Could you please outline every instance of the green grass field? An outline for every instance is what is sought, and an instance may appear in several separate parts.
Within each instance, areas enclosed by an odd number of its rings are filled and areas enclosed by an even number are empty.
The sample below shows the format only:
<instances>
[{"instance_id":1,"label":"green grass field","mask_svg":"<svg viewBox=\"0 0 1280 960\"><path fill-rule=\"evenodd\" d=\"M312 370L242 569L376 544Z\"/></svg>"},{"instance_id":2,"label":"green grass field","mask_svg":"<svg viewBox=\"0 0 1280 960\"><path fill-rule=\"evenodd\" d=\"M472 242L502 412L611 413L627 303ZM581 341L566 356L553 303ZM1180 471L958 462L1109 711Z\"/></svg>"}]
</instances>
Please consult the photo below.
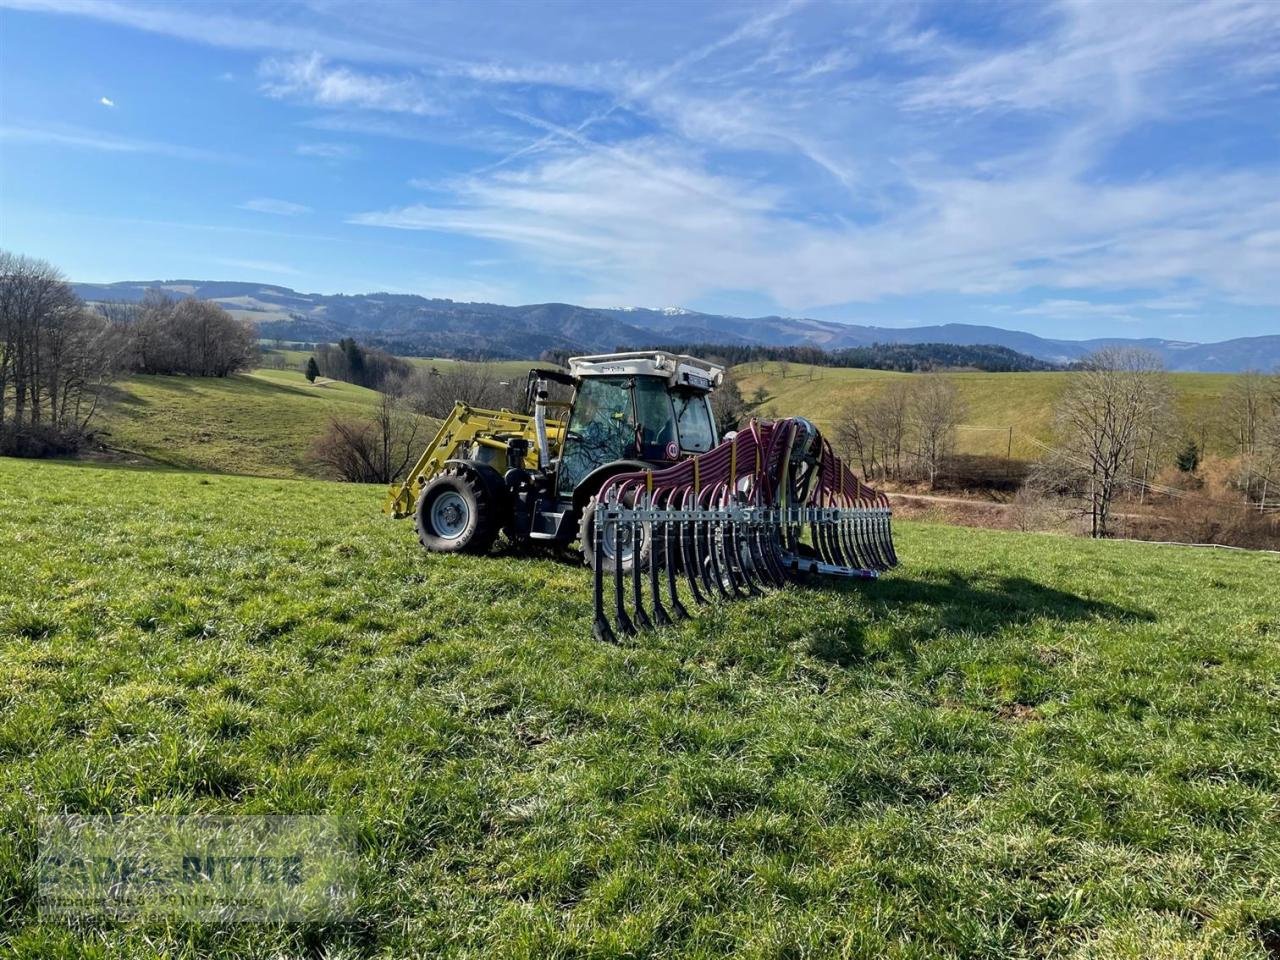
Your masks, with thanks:
<instances>
[{"instance_id":1,"label":"green grass field","mask_svg":"<svg viewBox=\"0 0 1280 960\"><path fill-rule=\"evenodd\" d=\"M1017 459L1037 459L1043 454L1033 441L1051 442L1053 405L1066 386L1070 374L1055 372L1031 373L951 373L969 410L957 436L960 453L1004 456L1008 451L1010 425L1014 428L1012 454ZM783 416L804 415L823 427L833 426L850 400L871 395L886 379L913 376L886 371L815 367L790 363L784 378L777 363L741 365L734 370L744 397L750 399L759 386L769 395L761 407ZM1176 394L1176 409L1193 436L1199 434L1200 425L1219 421L1222 398L1233 378L1230 374L1176 373L1170 375Z\"/></svg>"},{"instance_id":2,"label":"green grass field","mask_svg":"<svg viewBox=\"0 0 1280 960\"><path fill-rule=\"evenodd\" d=\"M377 392L339 381L308 383L300 372L263 369L226 378L198 378L174 376L135 376L114 385L112 398L96 427L105 431L108 445L169 465L234 473L289 477L306 475L306 451L334 414L356 417L368 416L378 398Z\"/></svg>"},{"instance_id":3,"label":"green grass field","mask_svg":"<svg viewBox=\"0 0 1280 960\"><path fill-rule=\"evenodd\" d=\"M819 590L795 588L701 614L691 625L608 647L589 639L590 585L585 569L545 560L424 556L407 524L379 516L380 490L339 484L0 460L0 955L79 957L829 957L1276 957L1280 937L1280 557L906 524L898 532L904 566L879 582ZM62 813L335 813L359 825L363 886L355 919L331 926L69 924L37 915L31 864L41 818Z\"/></svg>"}]
</instances>

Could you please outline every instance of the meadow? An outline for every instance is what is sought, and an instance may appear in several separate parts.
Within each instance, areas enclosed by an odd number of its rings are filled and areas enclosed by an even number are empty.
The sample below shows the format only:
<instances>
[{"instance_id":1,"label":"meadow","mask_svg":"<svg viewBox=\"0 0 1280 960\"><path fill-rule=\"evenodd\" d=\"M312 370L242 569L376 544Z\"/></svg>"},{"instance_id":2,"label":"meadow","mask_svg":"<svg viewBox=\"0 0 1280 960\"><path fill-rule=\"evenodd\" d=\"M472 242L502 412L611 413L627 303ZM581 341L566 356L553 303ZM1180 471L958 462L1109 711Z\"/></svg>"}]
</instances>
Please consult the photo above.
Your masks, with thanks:
<instances>
[{"instance_id":1,"label":"meadow","mask_svg":"<svg viewBox=\"0 0 1280 960\"><path fill-rule=\"evenodd\" d=\"M307 382L301 371L261 369L224 378L135 375L116 383L95 429L102 432L101 439L113 449L172 466L266 476L297 477L315 473L306 462L307 451L332 416L367 418L380 398L378 392L340 381Z\"/></svg>"},{"instance_id":2,"label":"meadow","mask_svg":"<svg viewBox=\"0 0 1280 960\"><path fill-rule=\"evenodd\" d=\"M0 955L76 957L483 956L520 957L1276 957L1280 939L1280 557L900 523L902 567L876 583L786 591L702 612L693 623L607 647L589 639L590 584L584 568L542 558L425 556L408 525L379 515L380 489L321 482L0 460ZM354 920L296 926L69 923L38 915L31 866L41 818L61 813L341 813L358 824L362 885Z\"/></svg>"},{"instance_id":3,"label":"meadow","mask_svg":"<svg viewBox=\"0 0 1280 960\"><path fill-rule=\"evenodd\" d=\"M1013 373L950 372L948 376L955 381L968 411L958 430L957 449L958 453L1003 457L1010 453L1010 426L1014 459L1037 460L1044 454L1038 443L1053 442L1053 412L1056 401L1066 387L1070 374L1059 372ZM828 430L837 424L842 412L852 400L870 396L887 380L915 376L887 371L771 363L741 364L733 370L743 396L749 400L760 387L767 395L760 408L778 416L805 416ZM1205 431L1212 442L1220 440L1207 427L1220 417L1222 399L1234 377L1230 374L1170 373L1177 413L1193 437Z\"/></svg>"}]
</instances>

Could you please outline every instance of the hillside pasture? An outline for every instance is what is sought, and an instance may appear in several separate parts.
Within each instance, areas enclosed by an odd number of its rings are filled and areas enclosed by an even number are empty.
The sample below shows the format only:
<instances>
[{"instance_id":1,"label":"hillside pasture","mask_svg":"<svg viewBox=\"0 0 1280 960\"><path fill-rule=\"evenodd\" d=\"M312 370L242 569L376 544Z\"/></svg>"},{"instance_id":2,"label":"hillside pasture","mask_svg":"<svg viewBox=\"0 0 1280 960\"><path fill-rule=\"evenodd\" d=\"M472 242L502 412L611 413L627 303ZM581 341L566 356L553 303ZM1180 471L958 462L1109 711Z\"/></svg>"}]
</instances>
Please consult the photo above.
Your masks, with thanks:
<instances>
[{"instance_id":1,"label":"hillside pasture","mask_svg":"<svg viewBox=\"0 0 1280 960\"><path fill-rule=\"evenodd\" d=\"M530 369L536 366L547 366L535 360L497 360L480 363L446 358L418 357L401 357L418 368L429 370L435 368L443 372L452 367L460 365L482 365L498 377L504 379L513 379L520 382L524 381ZM312 351L289 348L276 349L264 346L262 357L262 368L269 369L272 358L278 356L283 360L286 369L292 371L301 371L305 369L307 359L313 355Z\"/></svg>"},{"instance_id":2,"label":"hillside pasture","mask_svg":"<svg viewBox=\"0 0 1280 960\"><path fill-rule=\"evenodd\" d=\"M1002 457L1009 453L1009 428L1013 426L1012 457L1023 460L1038 460L1044 452L1036 443L1052 443L1053 405L1066 387L1071 374L1062 372L1010 373L949 372L967 406L967 414L958 431L958 453ZM757 389L763 387L767 396L760 409L782 416L806 416L823 428L835 428L844 409L855 399L871 396L886 380L920 375L886 371L787 364L785 368L776 362L741 364L733 370L743 396L750 400ZM1228 374L1175 373L1169 375L1175 391L1177 411L1192 436L1205 435L1216 452L1228 452L1214 425L1220 421L1221 402L1234 376Z\"/></svg>"},{"instance_id":3,"label":"hillside pasture","mask_svg":"<svg viewBox=\"0 0 1280 960\"><path fill-rule=\"evenodd\" d=\"M309 471L305 462L308 448L332 416L368 417L379 397L376 392L344 382L324 380L311 384L297 371L262 369L225 378L201 378L170 376L133 376L116 384L98 425L109 447L169 465L244 474L290 477L306 475Z\"/></svg>"},{"instance_id":4,"label":"hillside pasture","mask_svg":"<svg viewBox=\"0 0 1280 960\"><path fill-rule=\"evenodd\" d=\"M590 581L584 568L539 558L424 556L409 525L379 515L380 490L358 485L0 460L0 901L0 955L162 958L318 956L685 957L1275 957L1280 928L1280 557L901 523L898 533L903 566L878 582L786 590L700 614L693 623L607 647L590 640ZM39 915L31 866L41 820L52 815L331 813L351 818L360 837L361 889L353 922L288 926L60 922Z\"/></svg>"}]
</instances>

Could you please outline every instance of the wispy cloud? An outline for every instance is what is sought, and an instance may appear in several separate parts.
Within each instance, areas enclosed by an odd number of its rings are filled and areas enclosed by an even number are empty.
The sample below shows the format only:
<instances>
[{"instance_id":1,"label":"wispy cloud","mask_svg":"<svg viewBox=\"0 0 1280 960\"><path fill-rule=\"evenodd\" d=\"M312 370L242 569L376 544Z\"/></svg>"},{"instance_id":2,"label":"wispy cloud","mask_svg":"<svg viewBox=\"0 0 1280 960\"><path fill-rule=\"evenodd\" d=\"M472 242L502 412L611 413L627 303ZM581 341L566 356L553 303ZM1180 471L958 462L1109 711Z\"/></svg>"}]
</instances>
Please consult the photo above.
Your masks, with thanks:
<instances>
[{"instance_id":1,"label":"wispy cloud","mask_svg":"<svg viewBox=\"0 0 1280 960\"><path fill-rule=\"evenodd\" d=\"M387 76L361 72L348 67L329 64L318 52L289 58L274 58L264 61L259 70L263 91L269 96L279 99L297 99L321 106L341 108L358 108L419 115L438 114L441 110L427 98L420 80L413 76Z\"/></svg>"},{"instance_id":2,"label":"wispy cloud","mask_svg":"<svg viewBox=\"0 0 1280 960\"><path fill-rule=\"evenodd\" d=\"M1267 122L1280 92L1280 21L1270 0L1215 0L1100 3L1054 0L940 18L929 3L689 5L679 18L652 18L619 4L598 15L520 4L456 41L475 16L464 4L156 4L119 0L0 0L91 17L262 55L257 84L265 97L301 106L297 155L332 160L350 156L348 138L373 157L411 158L385 167L402 197L361 207L349 220L362 226L432 231L483 241L502 267L441 266L442 275L473 290L518 275L548 277L576 294L661 304L745 292L793 310L924 294L1005 295L1006 315L1099 324L1162 312L1192 290L1197 301L1280 302L1280 175ZM45 140L112 151L145 146L81 131L53 132ZM372 137L448 145L423 152Z\"/></svg>"},{"instance_id":3,"label":"wispy cloud","mask_svg":"<svg viewBox=\"0 0 1280 960\"><path fill-rule=\"evenodd\" d=\"M453 204L423 204L358 214L350 220L363 225L461 234L510 244L538 263L631 293L634 302L684 302L714 290L760 290L788 310L926 292L1009 293L1033 287L1120 289L1169 286L1192 274L1222 293L1249 302L1280 302L1280 232L1280 174L1183 178L1133 185L1087 186L1048 174L995 182L973 178L914 182L922 202L890 218L866 225L818 223L792 218L771 191L709 173L686 160L658 155L648 173L606 152L595 152L570 159L556 159L519 173L501 171L455 184Z\"/></svg>"},{"instance_id":4,"label":"wispy cloud","mask_svg":"<svg viewBox=\"0 0 1280 960\"><path fill-rule=\"evenodd\" d=\"M246 201L238 205L240 209L275 215L292 217L312 212L312 208L303 204L271 198L258 198Z\"/></svg>"},{"instance_id":5,"label":"wispy cloud","mask_svg":"<svg viewBox=\"0 0 1280 960\"><path fill-rule=\"evenodd\" d=\"M100 105L110 108L114 108L116 105L114 101L106 96L102 96L99 101Z\"/></svg>"},{"instance_id":6,"label":"wispy cloud","mask_svg":"<svg viewBox=\"0 0 1280 960\"><path fill-rule=\"evenodd\" d=\"M319 143L301 143L296 146L295 151L298 155L326 159L346 159L354 156L359 152L355 145L327 142Z\"/></svg>"},{"instance_id":7,"label":"wispy cloud","mask_svg":"<svg viewBox=\"0 0 1280 960\"><path fill-rule=\"evenodd\" d=\"M2 126L0 130L0 138L21 143L45 144L113 153L153 154L181 159L214 162L238 162L241 158L229 154L197 148L155 141L123 138L95 131L72 127L53 127L47 128L20 126Z\"/></svg>"}]
</instances>

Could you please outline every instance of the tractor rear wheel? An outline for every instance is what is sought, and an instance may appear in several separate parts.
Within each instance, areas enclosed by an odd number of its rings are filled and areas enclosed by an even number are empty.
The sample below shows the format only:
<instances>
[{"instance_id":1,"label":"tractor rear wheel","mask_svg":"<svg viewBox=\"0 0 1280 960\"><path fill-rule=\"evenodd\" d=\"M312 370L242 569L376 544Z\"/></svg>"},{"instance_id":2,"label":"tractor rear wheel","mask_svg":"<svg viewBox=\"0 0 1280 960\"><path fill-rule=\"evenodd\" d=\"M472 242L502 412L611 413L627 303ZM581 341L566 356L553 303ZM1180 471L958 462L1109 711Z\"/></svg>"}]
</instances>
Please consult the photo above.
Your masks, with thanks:
<instances>
[{"instance_id":1,"label":"tractor rear wheel","mask_svg":"<svg viewBox=\"0 0 1280 960\"><path fill-rule=\"evenodd\" d=\"M426 484L419 496L415 511L415 524L420 542L430 552L484 554L490 549L499 531L501 520L500 505L494 501L494 492L474 470L450 468Z\"/></svg>"}]
</instances>

